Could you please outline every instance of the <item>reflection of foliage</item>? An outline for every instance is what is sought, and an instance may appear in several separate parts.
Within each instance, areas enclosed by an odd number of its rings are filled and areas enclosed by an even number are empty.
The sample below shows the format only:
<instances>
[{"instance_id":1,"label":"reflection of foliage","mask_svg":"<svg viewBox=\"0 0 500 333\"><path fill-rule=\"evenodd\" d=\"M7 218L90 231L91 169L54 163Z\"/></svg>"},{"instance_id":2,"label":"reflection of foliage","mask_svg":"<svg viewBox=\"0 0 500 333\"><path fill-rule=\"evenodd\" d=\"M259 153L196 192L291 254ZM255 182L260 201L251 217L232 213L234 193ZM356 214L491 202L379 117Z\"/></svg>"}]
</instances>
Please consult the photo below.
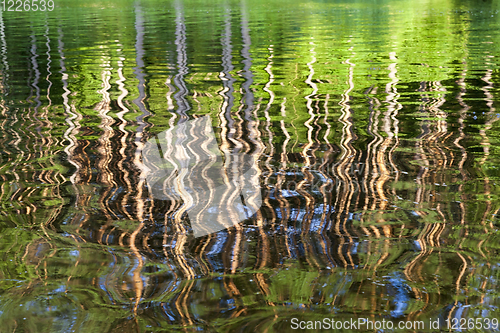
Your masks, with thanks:
<instances>
[{"instance_id":1,"label":"reflection of foliage","mask_svg":"<svg viewBox=\"0 0 500 333\"><path fill-rule=\"evenodd\" d=\"M133 232L137 227L139 223L138 221L130 220L118 220L120 221L116 221L113 223L121 229L119 230L122 230L128 232Z\"/></svg>"}]
</instances>

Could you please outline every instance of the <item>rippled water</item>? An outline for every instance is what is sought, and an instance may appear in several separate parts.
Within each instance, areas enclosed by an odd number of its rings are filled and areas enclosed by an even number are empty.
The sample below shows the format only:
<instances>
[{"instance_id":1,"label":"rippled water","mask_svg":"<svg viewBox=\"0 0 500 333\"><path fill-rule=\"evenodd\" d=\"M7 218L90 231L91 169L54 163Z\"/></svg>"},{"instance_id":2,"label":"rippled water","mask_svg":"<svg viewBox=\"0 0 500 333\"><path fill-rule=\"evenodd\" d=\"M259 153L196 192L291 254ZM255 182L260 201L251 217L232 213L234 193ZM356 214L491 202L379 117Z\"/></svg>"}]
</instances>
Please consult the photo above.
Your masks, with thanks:
<instances>
[{"instance_id":1,"label":"rippled water","mask_svg":"<svg viewBox=\"0 0 500 333\"><path fill-rule=\"evenodd\" d=\"M448 318L500 318L500 145L499 3L492 1L255 1L60 1L52 13L1 12L0 26L1 100L0 111L0 331L5 332L161 332L175 329L232 332L292 332L292 319L307 320L367 318L394 322L439 320L444 330ZM252 217L231 228L196 239L181 201L154 199L145 181L141 153L147 140L177 124L209 114L221 152L243 151L256 158L263 205Z\"/></svg>"}]
</instances>

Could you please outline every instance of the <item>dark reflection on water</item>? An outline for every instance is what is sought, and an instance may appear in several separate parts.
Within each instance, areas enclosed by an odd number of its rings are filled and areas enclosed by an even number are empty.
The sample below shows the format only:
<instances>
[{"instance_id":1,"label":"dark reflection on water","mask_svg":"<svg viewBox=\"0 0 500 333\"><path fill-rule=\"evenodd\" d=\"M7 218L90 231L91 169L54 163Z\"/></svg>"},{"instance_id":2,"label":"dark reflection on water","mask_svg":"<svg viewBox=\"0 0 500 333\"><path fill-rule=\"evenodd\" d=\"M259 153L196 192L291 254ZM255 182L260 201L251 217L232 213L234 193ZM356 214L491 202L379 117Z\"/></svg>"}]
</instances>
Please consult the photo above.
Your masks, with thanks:
<instances>
[{"instance_id":1,"label":"dark reflection on water","mask_svg":"<svg viewBox=\"0 0 500 333\"><path fill-rule=\"evenodd\" d=\"M174 329L220 331L291 331L291 319L308 320L365 318L395 322L419 320L440 320L443 330L446 318L500 318L500 256L499 211L500 113L497 109L499 87L499 16L495 2L472 3L448 0L417 3L386 1L374 5L369 2L226 2L178 1L166 2L67 2L48 14L1 12L0 31L1 93L0 114L0 258L0 325L5 332L156 332ZM222 155L243 151L259 160L256 171L262 190L262 207L256 214L234 227L198 239L193 236L183 201L154 199L146 185L141 153L147 140L177 124L210 114Z\"/></svg>"}]
</instances>

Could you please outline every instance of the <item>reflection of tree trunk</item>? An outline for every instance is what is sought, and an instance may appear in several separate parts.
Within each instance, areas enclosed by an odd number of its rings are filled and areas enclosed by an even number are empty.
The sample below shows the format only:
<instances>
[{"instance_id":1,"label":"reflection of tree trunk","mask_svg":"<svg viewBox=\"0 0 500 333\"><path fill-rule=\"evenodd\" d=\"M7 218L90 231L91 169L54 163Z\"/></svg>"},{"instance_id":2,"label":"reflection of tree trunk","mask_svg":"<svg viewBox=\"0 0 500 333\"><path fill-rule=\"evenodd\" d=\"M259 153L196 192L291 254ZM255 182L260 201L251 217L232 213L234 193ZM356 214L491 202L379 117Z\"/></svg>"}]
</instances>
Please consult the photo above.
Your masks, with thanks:
<instances>
[{"instance_id":1,"label":"reflection of tree trunk","mask_svg":"<svg viewBox=\"0 0 500 333\"><path fill-rule=\"evenodd\" d=\"M111 126L114 123L113 118L107 114L111 110L110 105L111 101L109 91L111 87L110 81L111 73L110 68L105 68L105 64L101 64L102 68L104 69L101 74L102 83L103 89L96 91L102 95L102 101L98 103L95 110L99 112L97 116L101 119L101 124L97 126L103 131L98 139L99 145L97 149L101 156L97 161L97 166L100 171L98 182L107 185L105 192L102 197L106 197L111 185L117 186L113 179L113 174L108 167L111 161L113 154L113 150L111 145L111 141L114 135L114 132Z\"/></svg>"},{"instance_id":2,"label":"reflection of tree trunk","mask_svg":"<svg viewBox=\"0 0 500 333\"><path fill-rule=\"evenodd\" d=\"M135 45L136 59L136 67L134 67L134 74L139 82L138 85L139 96L132 102L138 106L141 113L136 119L139 126L137 128L135 142L137 148L134 157L134 164L137 169L141 170L141 173L144 173L143 166L140 161L140 157L143 147L142 139L144 131L148 124L145 122L144 118L152 114L146 109L144 102L146 98L146 74L144 73L145 67L143 58L145 53L143 45L144 39L144 20L142 10L139 5L136 5L135 12L135 19L136 41ZM142 204L139 203L142 193L143 181L140 181L137 186L138 193L137 196L138 204L141 209L138 208L138 216L141 221L142 219Z\"/></svg>"},{"instance_id":3,"label":"reflection of tree trunk","mask_svg":"<svg viewBox=\"0 0 500 333\"><path fill-rule=\"evenodd\" d=\"M229 8L225 7L225 18L224 31L221 37L222 51L222 70L219 76L222 82L223 89L220 93L223 99L220 112L218 116L220 121L221 133L220 137L222 142L220 148L225 156L225 170L231 172L231 167L233 157L230 150L232 146L237 145L237 141L233 139L232 129L234 128L234 122L231 117L231 110L234 104L234 98L233 94L234 90L233 85L236 80L232 77L231 72L235 69L232 64L231 23L231 17ZM232 199L231 193L228 192L223 200ZM229 183L229 175L223 175L225 183Z\"/></svg>"},{"instance_id":4,"label":"reflection of tree trunk","mask_svg":"<svg viewBox=\"0 0 500 333\"><path fill-rule=\"evenodd\" d=\"M181 2L177 0L174 5L176 13L175 42L177 46L177 67L178 71L173 80L178 92L174 94L174 99L177 104L177 112L180 116L179 124L188 121L187 111L191 110L186 98L188 91L183 77L188 73L187 58L186 27L184 21L184 9ZM185 256L187 239L187 235L182 220L182 216L185 210L185 204L172 212L173 222L173 228L176 232L173 239L172 244L175 244L172 250L175 262L187 279L193 279L195 275L193 268ZM193 321L186 305L191 293L192 283L188 281L188 286L185 286L175 300L174 305L181 317L184 325L192 325ZM173 118L169 125L173 126ZM166 243L166 238L163 242Z\"/></svg>"},{"instance_id":5,"label":"reflection of tree trunk","mask_svg":"<svg viewBox=\"0 0 500 333\"><path fill-rule=\"evenodd\" d=\"M30 77L29 81L31 81L31 77L34 73L33 83L30 83L30 94L27 100L30 101L33 96L33 87L35 90L35 99L36 104L34 110L36 115L39 108L41 104L40 97L40 89L38 85L40 77L40 71L39 71L37 58L39 57L37 53L36 37L34 32L30 37L32 42L30 51L32 56L30 58L32 66L30 72Z\"/></svg>"},{"instance_id":6,"label":"reflection of tree trunk","mask_svg":"<svg viewBox=\"0 0 500 333\"><path fill-rule=\"evenodd\" d=\"M251 182L259 185L262 172L258 164L258 160L266 147L260 139L261 135L259 132L259 123L257 115L257 110L260 106L254 107L254 97L252 89L253 79L254 76L251 70L253 60L250 53L251 39L249 24L247 4L245 0L240 1L241 20L240 27L242 42L241 55L243 58L243 76L245 80L242 84L243 97L241 102L244 113L248 134L240 141L244 141L247 149L252 149L253 163L251 167L253 175ZM270 254L270 247L269 240L263 229L263 218L259 209L255 217L258 228L262 246L258 258L257 267L265 267L268 262ZM256 202L254 199L246 200L246 205L250 207L255 206ZM261 285L261 290L267 290L267 287ZM229 55L230 49L228 49L223 53ZM267 197L263 197L261 202L266 202ZM259 283L263 281L256 276L256 279ZM226 35L230 33L230 29L226 29ZM226 24L230 25L229 19Z\"/></svg>"},{"instance_id":7,"label":"reflection of tree trunk","mask_svg":"<svg viewBox=\"0 0 500 333\"><path fill-rule=\"evenodd\" d=\"M75 136L77 134L80 127L79 121L82 117L76 110L74 106L70 106L69 99L71 92L68 88L68 75L66 72L63 36L62 29L59 29L58 42L58 52L60 56L60 62L63 86L62 88L64 92L62 95L64 109L68 116L65 121L69 126L63 135L63 137L70 143L64 150L68 157L68 162L76 167L76 171L69 178L71 182L75 185L80 181L81 177L80 173L83 166L82 164L77 162L75 158L75 151L78 145L78 142ZM76 187L74 187L75 192L78 193Z\"/></svg>"},{"instance_id":8,"label":"reflection of tree trunk","mask_svg":"<svg viewBox=\"0 0 500 333\"><path fill-rule=\"evenodd\" d=\"M311 47L310 51L311 55L311 60L307 65L309 69L309 75L304 82L312 88L312 92L308 95L304 97L306 101L306 107L310 118L303 124L307 129L307 142L302 149L301 154L305 164L301 171L304 176L303 180L297 184L297 192L300 193L306 202L305 207L305 216L301 228L301 241L304 245L304 249L307 261L312 266L321 267L313 254L314 252L311 242L307 241L308 233L320 229L319 223L313 225L315 212L316 201L313 195L307 190L311 188L308 186L314 182L314 177L309 168L316 169L314 154L318 148L314 148L313 134L314 128L311 124L316 117L314 110L317 109L317 102L314 108L312 103L315 101L318 90L317 84L312 81L315 73L314 66L317 60L314 42L310 42Z\"/></svg>"},{"instance_id":9,"label":"reflection of tree trunk","mask_svg":"<svg viewBox=\"0 0 500 333\"><path fill-rule=\"evenodd\" d=\"M48 101L48 105L44 108L45 110L44 117L47 117L46 112L48 112L48 108L50 107L52 102L50 96L50 90L52 86L52 82L50 81L50 77L52 74L51 69L51 65L52 61L50 56L51 50L50 43L51 41L49 37L49 31L48 22L46 22L46 29L45 33L46 41L47 53L46 51L47 59L47 73L46 80L48 83L46 97Z\"/></svg>"},{"instance_id":10,"label":"reflection of tree trunk","mask_svg":"<svg viewBox=\"0 0 500 333\"><path fill-rule=\"evenodd\" d=\"M240 200L236 189L234 189L230 182L238 174L233 171L239 172L229 166L237 164L236 156L231 153L231 148L234 147L233 153L237 153L242 147L241 141L236 140L233 136L242 130L237 130L236 122L232 118L231 111L234 105L234 82L236 81L231 74L234 69L232 62L232 37L231 12L226 2L224 8L224 29L221 37L222 53L221 60L222 70L218 77L222 80L223 89L220 93L223 99L220 111L218 115L221 129L221 151L225 154L224 172L222 175L223 180L226 185L226 190L222 194L221 203L219 210L223 207L222 202L227 201L233 207L233 203ZM229 229L229 237L221 236L218 241L222 244L226 243L223 258L224 265L234 273L238 267L242 235L241 225L235 224L235 234ZM238 165L235 169L239 169Z\"/></svg>"},{"instance_id":11,"label":"reflection of tree trunk","mask_svg":"<svg viewBox=\"0 0 500 333\"><path fill-rule=\"evenodd\" d=\"M189 104L186 98L188 90L184 81L184 76L188 73L187 60L187 54L186 29L184 15L184 9L180 1L175 1L176 21L176 29L175 33L176 37L175 42L177 46L177 66L178 72L174 77L174 83L179 91L174 94L174 98L177 103L178 108L177 113L181 115L180 123L184 122L188 120L187 112L190 108Z\"/></svg>"},{"instance_id":12,"label":"reflection of tree trunk","mask_svg":"<svg viewBox=\"0 0 500 333\"><path fill-rule=\"evenodd\" d=\"M490 91L493 87L493 83L491 82L493 70L487 69L484 77L481 79L488 84L482 88L485 96L485 100L489 110L486 114L490 119L485 123L485 125L479 132L482 138L481 143L484 153L482 159L478 162L484 169L484 165L490 154L490 144L488 136L486 132L492 128L494 122L498 121L500 119L495 115L496 109L493 105L494 97ZM484 178L484 195L490 198L491 190L490 180L488 174L483 170ZM481 219L482 224L485 225L485 221L487 220L491 212L492 206L492 202L489 198L486 202L486 206L485 210Z\"/></svg>"},{"instance_id":13,"label":"reflection of tree trunk","mask_svg":"<svg viewBox=\"0 0 500 333\"><path fill-rule=\"evenodd\" d=\"M173 81L178 90L174 95L174 99L177 104L177 112L180 116L179 124L188 121L188 117L187 112L190 108L186 98L188 91L183 77L188 73L187 60L186 29L184 15L184 10L181 1L175 1L176 22L175 31L175 40L177 55L177 73L174 77ZM184 246L187 241L186 231L183 225L182 217L187 209L187 204L185 201L182 206L173 213L173 228L176 232L175 236L175 246L173 250L175 260L183 272L184 276L188 278L193 278L195 274L191 266L184 256ZM182 308L178 307L178 311L182 314ZM189 315L187 320L191 322Z\"/></svg>"},{"instance_id":14,"label":"reflection of tree trunk","mask_svg":"<svg viewBox=\"0 0 500 333\"><path fill-rule=\"evenodd\" d=\"M9 69L9 65L7 59L7 45L5 33L5 26L3 18L3 11L0 11L0 36L1 48L0 52L2 65L1 77L2 76L0 87L2 94L7 95L8 93L8 85Z\"/></svg>"},{"instance_id":15,"label":"reflection of tree trunk","mask_svg":"<svg viewBox=\"0 0 500 333\"><path fill-rule=\"evenodd\" d=\"M143 172L141 168L140 157L142 151L143 145L141 141L146 124L144 118L151 114L147 111L143 101L146 97L145 90L145 84L144 63L143 59L144 53L143 45L144 29L144 21L142 11L137 3L135 10L136 17L135 18L136 40L135 46L136 56L136 66L134 70L136 77L139 81L138 87L139 93L139 97L133 101L139 108L142 114L136 118L139 126L136 130L136 136L135 143L137 147L134 158L134 163L137 168ZM135 294L135 302L133 311L136 312L144 291L143 281L141 277L141 271L144 264L144 260L136 246L136 238L143 226L141 222L135 231L130 235L129 246L133 253L137 262L133 270L133 282ZM143 221L144 207L142 196L143 181L141 180L137 184L136 207L137 217L139 221Z\"/></svg>"},{"instance_id":16,"label":"reflection of tree trunk","mask_svg":"<svg viewBox=\"0 0 500 333\"><path fill-rule=\"evenodd\" d=\"M248 16L246 4L246 0L241 0L241 33L243 45L242 44L241 54L243 58L242 62L244 65L243 72L243 76L245 80L242 85L244 93L244 97L243 101L246 107L245 110L245 116L246 120L250 120L251 114L250 112L254 102L254 97L253 93L250 88L253 82L253 75L250 69L252 65L252 59L250 53L250 47L251 43L250 30L248 24Z\"/></svg>"},{"instance_id":17,"label":"reflection of tree trunk","mask_svg":"<svg viewBox=\"0 0 500 333\"><path fill-rule=\"evenodd\" d=\"M352 141L356 138L353 132L352 113L349 103L350 95L354 88L354 72L355 64L351 63L349 58L344 63L349 64L348 84L349 86L342 95L342 98L340 102L342 115L339 120L343 125L341 143L341 148L343 152L338 163L334 167L340 183L337 194L339 198L336 212L335 231L339 238L338 255L345 267L354 266L350 253L347 253L347 258L344 257L343 250L346 236L349 240L349 244L354 241L348 231L347 222L352 201L357 191L357 187L351 179L351 175L349 175L349 171L357 156L357 152L352 146Z\"/></svg>"},{"instance_id":18,"label":"reflection of tree trunk","mask_svg":"<svg viewBox=\"0 0 500 333\"><path fill-rule=\"evenodd\" d=\"M142 113L143 114L136 118L139 124L139 128L137 130L138 133L142 133L147 124L142 120L150 114L145 107L144 102L146 95L145 90L146 82L144 70L145 70L145 66L143 58L145 53L143 46L144 38L144 20L142 10L138 4L135 9L135 19L136 41L135 45L136 59L136 66L134 69L134 73L139 82L137 88L138 86L139 96L133 102L137 105Z\"/></svg>"},{"instance_id":19,"label":"reflection of tree trunk","mask_svg":"<svg viewBox=\"0 0 500 333\"><path fill-rule=\"evenodd\" d=\"M393 162L392 154L397 145L397 134L398 128L396 116L399 108L399 104L397 100L398 95L396 86L399 80L397 77L397 63L396 52L389 52L389 58L393 61L389 66L390 72L388 76L392 81L386 85L385 91L387 95L385 102L387 103L387 110L384 115L383 124L383 129L386 134L386 138L382 142L378 151L375 155L375 159L378 170L379 178L373 183L377 193L374 193L375 197L379 199L379 208L381 212L378 222L384 224L385 220L383 214L387 207L389 202L386 193L385 185L389 181L391 173L388 169L388 165L392 167L394 172L396 168ZM382 225L383 232L386 237L391 237L391 228L387 225ZM393 142L396 135L396 142L391 149L387 151ZM394 125L395 132L391 132Z\"/></svg>"},{"instance_id":20,"label":"reflection of tree trunk","mask_svg":"<svg viewBox=\"0 0 500 333\"><path fill-rule=\"evenodd\" d=\"M241 32L243 44L241 51L244 66L243 73L245 80L242 84L244 95L243 101L244 105L244 115L246 123L246 128L248 133L242 141L246 144L251 147L251 153L255 161L259 160L259 158L264 148L264 144L259 140L260 134L258 129L259 127L259 122L257 117L252 114L254 110L254 96L251 87L253 80L253 75L251 70L252 60L250 53L251 38L248 23L248 14L245 0L241 1ZM252 180L252 182L258 184L260 181L260 176L262 172L259 167L256 161L251 167L255 176ZM246 205L257 207L256 198L251 200L246 200ZM260 216L260 212L258 211L256 216Z\"/></svg>"}]
</instances>

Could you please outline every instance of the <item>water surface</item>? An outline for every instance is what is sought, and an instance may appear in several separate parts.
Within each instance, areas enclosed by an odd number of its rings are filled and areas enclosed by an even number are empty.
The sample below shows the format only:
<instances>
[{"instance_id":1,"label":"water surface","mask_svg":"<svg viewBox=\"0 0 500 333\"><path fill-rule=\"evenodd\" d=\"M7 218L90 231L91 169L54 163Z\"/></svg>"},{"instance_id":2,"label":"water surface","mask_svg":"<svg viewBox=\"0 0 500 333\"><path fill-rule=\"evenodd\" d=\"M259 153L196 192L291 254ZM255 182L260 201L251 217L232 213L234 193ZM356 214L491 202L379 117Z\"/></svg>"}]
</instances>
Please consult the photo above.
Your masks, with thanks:
<instances>
[{"instance_id":1,"label":"water surface","mask_svg":"<svg viewBox=\"0 0 500 333\"><path fill-rule=\"evenodd\" d=\"M235 332L291 332L291 319L308 320L366 318L395 322L439 319L445 330L445 318L500 318L500 144L499 5L494 1L244 1L60 1L53 12L35 13L2 12L0 24L0 205L0 326L4 332L161 332L169 330ZM237 226L195 239L182 202L153 198L144 180L140 154L147 140L176 125L209 114L222 153L241 151L256 157L262 197L262 209Z\"/></svg>"}]
</instances>

